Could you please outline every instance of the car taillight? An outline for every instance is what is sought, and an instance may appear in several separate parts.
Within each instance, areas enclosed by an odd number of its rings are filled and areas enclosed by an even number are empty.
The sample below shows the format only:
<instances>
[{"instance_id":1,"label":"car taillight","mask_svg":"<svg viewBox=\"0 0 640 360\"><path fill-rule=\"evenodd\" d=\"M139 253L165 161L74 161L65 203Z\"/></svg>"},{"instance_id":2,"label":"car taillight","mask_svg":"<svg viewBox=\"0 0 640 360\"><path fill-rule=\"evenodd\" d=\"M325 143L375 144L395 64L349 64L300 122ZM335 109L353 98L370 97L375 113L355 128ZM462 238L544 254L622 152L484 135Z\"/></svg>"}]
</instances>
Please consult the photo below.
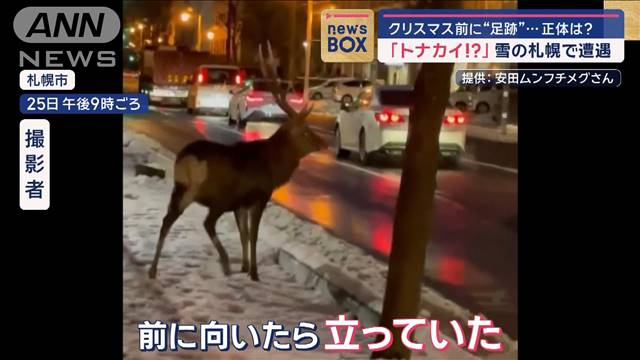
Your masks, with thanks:
<instances>
[{"instance_id":1,"label":"car taillight","mask_svg":"<svg viewBox=\"0 0 640 360\"><path fill-rule=\"evenodd\" d=\"M264 97L258 95L253 93L249 93L246 97L247 102L259 102L264 101Z\"/></svg>"},{"instance_id":2,"label":"car taillight","mask_svg":"<svg viewBox=\"0 0 640 360\"><path fill-rule=\"evenodd\" d=\"M445 116L443 119L443 124L448 125L461 125L465 123L465 117L462 115L448 115L450 116Z\"/></svg>"},{"instance_id":3,"label":"car taillight","mask_svg":"<svg viewBox=\"0 0 640 360\"><path fill-rule=\"evenodd\" d=\"M289 101L296 104L302 104L303 102L303 98L298 96L297 96L289 98Z\"/></svg>"},{"instance_id":4,"label":"car taillight","mask_svg":"<svg viewBox=\"0 0 640 360\"><path fill-rule=\"evenodd\" d=\"M208 76L208 73L206 69L201 69L197 76L197 82L200 84L205 84Z\"/></svg>"},{"instance_id":5,"label":"car taillight","mask_svg":"<svg viewBox=\"0 0 640 360\"><path fill-rule=\"evenodd\" d=\"M375 113L375 118L377 122L382 123L388 124L389 123L402 123L404 120L402 116L401 115L389 112L379 112Z\"/></svg>"}]
</instances>

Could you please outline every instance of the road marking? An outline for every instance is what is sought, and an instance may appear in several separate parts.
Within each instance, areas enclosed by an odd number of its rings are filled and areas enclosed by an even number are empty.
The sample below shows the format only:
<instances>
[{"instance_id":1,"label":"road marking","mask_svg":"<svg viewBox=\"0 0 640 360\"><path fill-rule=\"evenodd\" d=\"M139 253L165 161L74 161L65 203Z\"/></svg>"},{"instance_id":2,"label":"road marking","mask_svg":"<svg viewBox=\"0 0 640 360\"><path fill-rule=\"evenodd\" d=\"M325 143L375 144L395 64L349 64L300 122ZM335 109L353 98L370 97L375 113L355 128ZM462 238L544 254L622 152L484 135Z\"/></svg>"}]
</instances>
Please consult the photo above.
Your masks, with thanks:
<instances>
[{"instance_id":1,"label":"road marking","mask_svg":"<svg viewBox=\"0 0 640 360\"><path fill-rule=\"evenodd\" d=\"M475 160L464 158L460 158L460 162L465 162L471 164L483 166L492 168L500 170L514 174L518 175L518 169L517 169L506 167L501 166L489 163L477 161Z\"/></svg>"}]
</instances>

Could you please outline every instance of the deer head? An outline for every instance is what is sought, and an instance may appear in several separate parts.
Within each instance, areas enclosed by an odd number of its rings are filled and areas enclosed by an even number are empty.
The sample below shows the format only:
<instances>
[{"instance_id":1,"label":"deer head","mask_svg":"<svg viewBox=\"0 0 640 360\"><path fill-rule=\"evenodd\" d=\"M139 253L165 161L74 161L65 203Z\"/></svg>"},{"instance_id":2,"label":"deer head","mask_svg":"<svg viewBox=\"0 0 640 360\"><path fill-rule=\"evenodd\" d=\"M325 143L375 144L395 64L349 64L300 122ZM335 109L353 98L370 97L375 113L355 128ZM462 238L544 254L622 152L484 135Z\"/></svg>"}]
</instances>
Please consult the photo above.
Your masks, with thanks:
<instances>
[{"instance_id":1,"label":"deer head","mask_svg":"<svg viewBox=\"0 0 640 360\"><path fill-rule=\"evenodd\" d=\"M280 86L280 80L277 75L276 66L276 62L271 47L270 42L267 42L267 49L268 57L266 62L263 56L262 45L259 45L259 56L260 67L264 78L269 79L269 87L277 104L287 115L287 120L274 135L284 138L299 158L301 158L313 152L325 149L329 146L323 139L310 130L305 120L312 109L312 105L307 102L304 107L299 113L295 111L286 100L287 91Z\"/></svg>"}]
</instances>

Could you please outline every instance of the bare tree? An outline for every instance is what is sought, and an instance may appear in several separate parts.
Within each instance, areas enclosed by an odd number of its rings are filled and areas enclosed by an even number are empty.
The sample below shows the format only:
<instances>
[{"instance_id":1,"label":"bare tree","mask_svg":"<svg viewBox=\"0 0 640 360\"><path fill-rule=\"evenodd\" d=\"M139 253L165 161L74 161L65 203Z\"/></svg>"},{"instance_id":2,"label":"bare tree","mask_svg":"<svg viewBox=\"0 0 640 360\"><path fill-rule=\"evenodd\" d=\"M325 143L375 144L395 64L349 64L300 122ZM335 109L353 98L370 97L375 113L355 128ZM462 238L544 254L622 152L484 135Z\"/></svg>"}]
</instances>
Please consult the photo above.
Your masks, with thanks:
<instances>
[{"instance_id":1,"label":"bare tree","mask_svg":"<svg viewBox=\"0 0 640 360\"><path fill-rule=\"evenodd\" d=\"M414 85L414 106L411 113L401 181L394 220L393 239L389 261L389 268L380 325L390 329L394 340L392 345L384 351L373 353L371 358L396 358L409 359L412 353L400 342L401 328L393 328L393 319L408 318L415 318L419 312L421 286L425 268L426 248L431 236L434 217L434 198L436 187L436 176L439 160L439 135L443 116L450 93L450 80L453 67L452 63L426 63L421 66ZM448 6L457 7L462 4L433 3L426 1L422 1L417 4L419 8L444 7Z\"/></svg>"}]
</instances>

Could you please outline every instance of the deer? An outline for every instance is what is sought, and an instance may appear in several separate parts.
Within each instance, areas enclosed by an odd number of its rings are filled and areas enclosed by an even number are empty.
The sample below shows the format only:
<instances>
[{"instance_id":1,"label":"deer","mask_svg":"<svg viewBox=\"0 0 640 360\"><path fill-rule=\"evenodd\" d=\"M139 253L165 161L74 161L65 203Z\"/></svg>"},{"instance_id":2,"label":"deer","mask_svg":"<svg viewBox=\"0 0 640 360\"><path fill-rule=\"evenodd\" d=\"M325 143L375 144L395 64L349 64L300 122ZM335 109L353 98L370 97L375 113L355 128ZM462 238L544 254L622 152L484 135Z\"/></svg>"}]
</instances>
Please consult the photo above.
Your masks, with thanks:
<instances>
[{"instance_id":1,"label":"deer","mask_svg":"<svg viewBox=\"0 0 640 360\"><path fill-rule=\"evenodd\" d=\"M267 139L224 145L204 140L200 140L190 143L177 154L174 165L174 184L166 214L163 218L156 247L155 254L148 273L150 279L156 278L159 259L166 238L172 226L184 211L194 202L209 209L203 225L218 254L223 274L228 277L231 273L228 254L217 236L216 224L222 213L233 212L240 237L242 248L242 273L248 273L252 281L259 281L256 257L256 246L261 218L274 190L287 183L299 165L301 159L314 152L325 149L329 146L324 140L310 130L305 120L313 108L307 101L301 111L296 112L286 100L286 90L280 86L280 80L277 75L277 67L270 44L267 42L268 58L265 62L261 43L258 48L260 68L264 78L268 79L270 89L275 101L285 113L287 118L274 134Z\"/></svg>"}]
</instances>

